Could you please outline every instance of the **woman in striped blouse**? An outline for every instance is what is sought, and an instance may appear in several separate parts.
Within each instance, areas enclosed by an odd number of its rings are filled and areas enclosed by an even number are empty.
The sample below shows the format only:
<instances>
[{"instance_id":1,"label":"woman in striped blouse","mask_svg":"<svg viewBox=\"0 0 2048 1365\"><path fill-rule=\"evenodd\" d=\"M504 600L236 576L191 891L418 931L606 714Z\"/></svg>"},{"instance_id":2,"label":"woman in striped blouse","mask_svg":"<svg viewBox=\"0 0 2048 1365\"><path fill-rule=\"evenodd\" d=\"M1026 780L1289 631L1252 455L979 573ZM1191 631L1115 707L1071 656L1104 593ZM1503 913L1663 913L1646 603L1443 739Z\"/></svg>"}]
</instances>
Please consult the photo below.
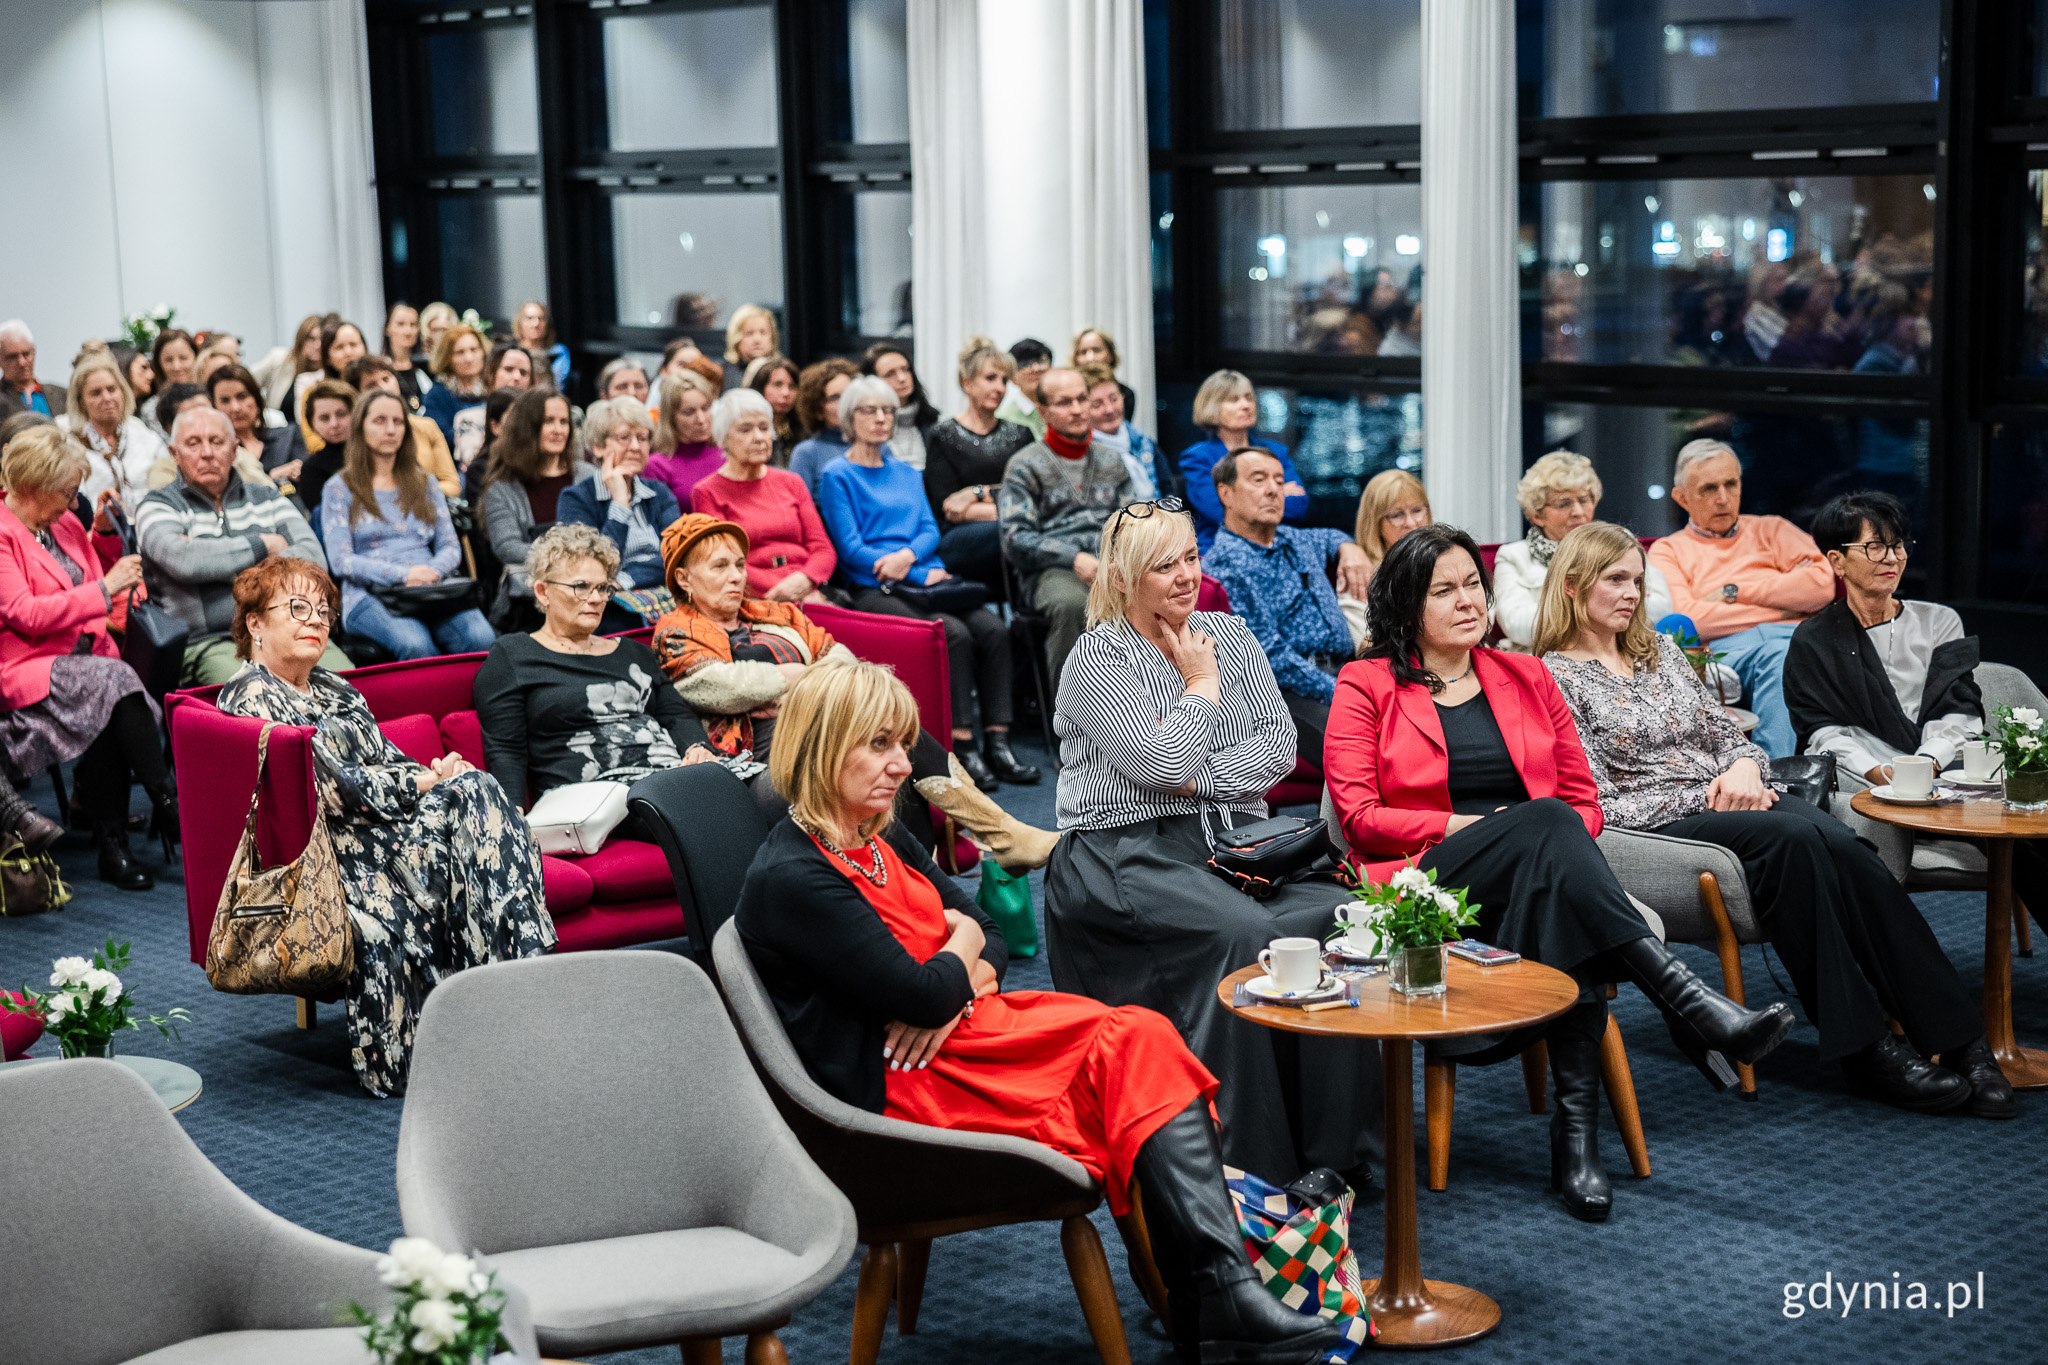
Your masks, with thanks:
<instances>
[{"instance_id":1,"label":"woman in striped blouse","mask_svg":"<svg viewBox=\"0 0 2048 1365\"><path fill-rule=\"evenodd\" d=\"M1102 533L1088 625L1062 673L1054 723L1064 762L1058 785L1059 842L1045 882L1049 957L1056 987L1116 1005L1142 1005L1167 1015L1223 1086L1216 1099L1229 1162L1282 1185L1314 1166L1334 1167L1363 1189L1379 1129L1379 1072L1372 1044L1243 1027L1218 1002L1215 984L1278 936L1326 934L1343 893L1331 884L1297 883L1262 903L1239 892L1204 868L1215 832L1266 818L1265 792L1295 765L1295 730L1265 657L1244 622L1228 614L1193 611L1202 576L1194 526L1177 499L1131 504L1112 517Z\"/></svg>"}]
</instances>

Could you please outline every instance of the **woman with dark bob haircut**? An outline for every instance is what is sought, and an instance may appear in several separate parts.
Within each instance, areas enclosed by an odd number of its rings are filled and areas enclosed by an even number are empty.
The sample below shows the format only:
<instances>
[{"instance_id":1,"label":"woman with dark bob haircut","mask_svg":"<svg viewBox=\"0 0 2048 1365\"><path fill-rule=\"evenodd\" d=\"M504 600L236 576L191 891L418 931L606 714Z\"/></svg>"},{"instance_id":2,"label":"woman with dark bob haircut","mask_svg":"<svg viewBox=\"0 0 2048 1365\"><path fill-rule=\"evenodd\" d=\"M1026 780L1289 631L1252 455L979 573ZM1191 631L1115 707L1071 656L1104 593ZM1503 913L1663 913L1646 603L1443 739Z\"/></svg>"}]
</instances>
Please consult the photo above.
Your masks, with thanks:
<instances>
[{"instance_id":1,"label":"woman with dark bob haircut","mask_svg":"<svg viewBox=\"0 0 2048 1365\"><path fill-rule=\"evenodd\" d=\"M1709 988L1662 944L1629 901L1594 842L1604 825L1595 782L1568 707L1549 671L1535 658L1478 647L1489 629L1490 587L1477 547L1464 530L1435 524L1415 529L1390 546L1366 597L1373 645L1339 674L1326 745L1328 791L1356 862L1373 882L1387 882L1409 865L1435 872L1439 887L1468 889L1481 914L1474 936L1569 973L1582 988L1577 1006L1546 1025L1475 1043L1460 1061L1498 1061L1545 1036L1559 1104L1551 1124L1552 1182L1574 1218L1605 1220L1612 1195L1597 1153L1600 1043L1608 1021L1602 983L1630 979L1658 1005L1678 1046L1719 1091L1736 1080L1729 1060L1750 1064L1781 1042L1794 1021L1786 1004L1749 1011Z\"/></svg>"}]
</instances>

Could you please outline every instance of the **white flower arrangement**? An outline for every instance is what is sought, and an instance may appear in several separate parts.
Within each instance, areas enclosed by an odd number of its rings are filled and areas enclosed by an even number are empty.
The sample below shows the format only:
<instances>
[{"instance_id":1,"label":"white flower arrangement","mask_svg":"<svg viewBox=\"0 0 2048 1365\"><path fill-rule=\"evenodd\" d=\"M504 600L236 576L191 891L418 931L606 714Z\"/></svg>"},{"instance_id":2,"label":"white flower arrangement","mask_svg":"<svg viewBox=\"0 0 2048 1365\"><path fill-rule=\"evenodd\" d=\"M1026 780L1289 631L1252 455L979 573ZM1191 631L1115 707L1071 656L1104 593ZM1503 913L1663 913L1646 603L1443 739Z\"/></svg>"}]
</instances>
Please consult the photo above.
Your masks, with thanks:
<instances>
[{"instance_id":1,"label":"white flower arrangement","mask_svg":"<svg viewBox=\"0 0 2048 1365\"><path fill-rule=\"evenodd\" d=\"M139 351L148 352L152 350L159 334L170 327L176 315L176 307L160 302L147 311L132 313L124 320L123 329L131 345Z\"/></svg>"},{"instance_id":2,"label":"white flower arrangement","mask_svg":"<svg viewBox=\"0 0 2048 1365\"><path fill-rule=\"evenodd\" d=\"M2006 774L2048 772L2048 726L2037 708L2000 706L1993 714L1993 733L1988 742L2003 753Z\"/></svg>"},{"instance_id":3,"label":"white flower arrangement","mask_svg":"<svg viewBox=\"0 0 2048 1365\"><path fill-rule=\"evenodd\" d=\"M22 989L23 1005L0 995L0 1009L41 1016L46 1031L58 1040L62 1056L104 1055L114 1033L139 1029L144 1021L155 1026L163 1037L179 1038L178 1025L192 1018L184 1008L172 1008L165 1016L135 1015L136 1005L118 974L128 966L130 944L115 945L111 937L90 961L75 955L54 960L46 994Z\"/></svg>"},{"instance_id":4,"label":"white flower arrangement","mask_svg":"<svg viewBox=\"0 0 2048 1365\"><path fill-rule=\"evenodd\" d=\"M1399 868L1384 884L1364 883L1353 891L1354 903L1339 907L1329 940L1347 936L1356 928L1372 935L1375 953L1384 953L1391 947L1427 947L1456 938L1461 928L1477 921L1479 907L1468 903L1466 889L1453 890L1437 887L1435 870L1426 872L1411 864Z\"/></svg>"},{"instance_id":5,"label":"white flower arrangement","mask_svg":"<svg viewBox=\"0 0 2048 1365\"><path fill-rule=\"evenodd\" d=\"M349 1311L363 1330L364 1345L384 1365L474 1365L510 1348L501 1331L505 1293L495 1287L495 1273L485 1274L470 1257L443 1251L429 1239L404 1237L395 1240L376 1266L380 1280L397 1291L397 1302L390 1315L380 1318L353 1302Z\"/></svg>"}]
</instances>

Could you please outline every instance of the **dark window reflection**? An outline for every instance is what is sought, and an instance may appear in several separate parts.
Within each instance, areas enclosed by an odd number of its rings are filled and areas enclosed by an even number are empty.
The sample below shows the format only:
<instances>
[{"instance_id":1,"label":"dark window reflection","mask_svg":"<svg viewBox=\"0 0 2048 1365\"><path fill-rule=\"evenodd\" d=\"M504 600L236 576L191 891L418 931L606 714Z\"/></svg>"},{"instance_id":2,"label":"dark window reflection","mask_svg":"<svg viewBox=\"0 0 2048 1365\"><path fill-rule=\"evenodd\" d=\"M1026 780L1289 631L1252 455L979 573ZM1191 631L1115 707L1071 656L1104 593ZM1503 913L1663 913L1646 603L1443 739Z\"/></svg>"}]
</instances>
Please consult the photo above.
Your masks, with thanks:
<instances>
[{"instance_id":1,"label":"dark window reflection","mask_svg":"<svg viewBox=\"0 0 2048 1365\"><path fill-rule=\"evenodd\" d=\"M2034 425L2004 424L1994 429L1989 462L1988 516L1982 541L1984 557L1979 595L1989 598L2048 604L2048 428Z\"/></svg>"},{"instance_id":2,"label":"dark window reflection","mask_svg":"<svg viewBox=\"0 0 2048 1365\"><path fill-rule=\"evenodd\" d=\"M1357 501L1366 482L1385 469L1402 468L1423 476L1422 400L1419 394L1346 390L1304 390L1262 387L1258 389L1260 435L1288 446L1310 498L1310 523L1351 530L1355 523Z\"/></svg>"},{"instance_id":3,"label":"dark window reflection","mask_svg":"<svg viewBox=\"0 0 2048 1365\"><path fill-rule=\"evenodd\" d=\"M511 195L449 195L438 198L435 208L441 271L439 295L459 310L474 309L487 318L508 322L525 300L547 297L542 212L538 194Z\"/></svg>"},{"instance_id":4,"label":"dark window reflection","mask_svg":"<svg viewBox=\"0 0 2048 1365\"><path fill-rule=\"evenodd\" d=\"M462 158L490 155L534 155L539 150L534 38L530 26L505 26L431 35L426 41L429 103L434 154L439 157Z\"/></svg>"},{"instance_id":5,"label":"dark window reflection","mask_svg":"<svg viewBox=\"0 0 2048 1365\"><path fill-rule=\"evenodd\" d=\"M2024 232L2026 259L2024 285L2021 354L2018 359L2021 372L2030 375L2048 374L2048 233L2043 233L2044 214L2048 214L2048 204L2044 204L2044 188L2048 188L2048 173L2037 170L2028 173L2029 191Z\"/></svg>"},{"instance_id":6,"label":"dark window reflection","mask_svg":"<svg viewBox=\"0 0 2048 1365\"><path fill-rule=\"evenodd\" d=\"M1420 121L1421 0L1216 0L1215 123L1224 130L1249 130L1415 124Z\"/></svg>"},{"instance_id":7,"label":"dark window reflection","mask_svg":"<svg viewBox=\"0 0 2048 1365\"><path fill-rule=\"evenodd\" d=\"M1412 183L1232 189L1218 193L1223 346L1233 349L1340 355L1419 356L1422 321L1421 189Z\"/></svg>"}]
</instances>

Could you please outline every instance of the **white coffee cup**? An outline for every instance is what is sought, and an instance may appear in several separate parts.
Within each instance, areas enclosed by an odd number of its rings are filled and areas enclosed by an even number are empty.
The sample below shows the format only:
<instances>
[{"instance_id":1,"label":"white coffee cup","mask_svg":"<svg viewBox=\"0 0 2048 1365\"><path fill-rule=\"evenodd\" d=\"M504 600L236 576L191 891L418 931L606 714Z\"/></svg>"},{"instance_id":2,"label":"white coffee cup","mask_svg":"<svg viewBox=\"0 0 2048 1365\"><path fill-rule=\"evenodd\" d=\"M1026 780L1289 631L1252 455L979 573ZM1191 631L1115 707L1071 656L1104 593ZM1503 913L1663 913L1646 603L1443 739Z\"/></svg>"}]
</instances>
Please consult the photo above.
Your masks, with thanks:
<instances>
[{"instance_id":1,"label":"white coffee cup","mask_svg":"<svg viewBox=\"0 0 2048 1365\"><path fill-rule=\"evenodd\" d=\"M1984 739L1971 739L1964 742L1962 749L1964 776L1967 781L1988 783L1997 780L2003 765L2003 754Z\"/></svg>"},{"instance_id":2,"label":"white coffee cup","mask_svg":"<svg viewBox=\"0 0 2048 1365\"><path fill-rule=\"evenodd\" d=\"M1898 757L1890 765L1890 786L1893 794L1903 797L1925 797L1933 794L1934 760L1928 756L1915 754Z\"/></svg>"},{"instance_id":3,"label":"white coffee cup","mask_svg":"<svg viewBox=\"0 0 2048 1365\"><path fill-rule=\"evenodd\" d=\"M1318 940L1306 937L1287 937L1274 940L1258 954L1258 963L1265 970L1276 989L1289 993L1305 992L1316 987L1322 979L1321 945Z\"/></svg>"},{"instance_id":4,"label":"white coffee cup","mask_svg":"<svg viewBox=\"0 0 2048 1365\"><path fill-rule=\"evenodd\" d=\"M1356 956L1369 956L1377 954L1380 950L1377 939L1371 927L1364 922L1353 922L1347 929L1344 940L1347 951Z\"/></svg>"}]
</instances>

